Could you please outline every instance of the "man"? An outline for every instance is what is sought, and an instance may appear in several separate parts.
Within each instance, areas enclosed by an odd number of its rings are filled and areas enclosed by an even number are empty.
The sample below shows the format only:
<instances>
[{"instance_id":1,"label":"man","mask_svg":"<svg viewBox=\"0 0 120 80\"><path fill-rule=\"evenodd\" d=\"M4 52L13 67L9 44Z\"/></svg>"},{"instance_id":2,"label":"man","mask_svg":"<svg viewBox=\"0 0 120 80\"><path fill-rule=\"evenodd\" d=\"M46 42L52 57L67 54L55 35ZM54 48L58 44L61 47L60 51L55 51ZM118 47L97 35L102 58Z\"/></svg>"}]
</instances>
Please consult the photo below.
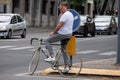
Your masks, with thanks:
<instances>
[{"instance_id":1,"label":"man","mask_svg":"<svg viewBox=\"0 0 120 80\"><path fill-rule=\"evenodd\" d=\"M68 39L69 38L70 39L72 35L73 30L72 26L73 28L73 24L74 18L71 12L68 11L68 6L67 2L61 2L60 5L60 11L62 12L62 16L61 14L59 22L58 24L54 30L54 31L50 33L50 37L46 40L46 47L48 50L50 54L50 57L44 60L47 61L54 61L55 59L55 57L51 43L64 40L64 39ZM63 56L64 58L65 64L67 64L67 60L66 62L67 59L67 55L66 52L61 51L63 52ZM67 68L65 65L65 70Z\"/></svg>"}]
</instances>

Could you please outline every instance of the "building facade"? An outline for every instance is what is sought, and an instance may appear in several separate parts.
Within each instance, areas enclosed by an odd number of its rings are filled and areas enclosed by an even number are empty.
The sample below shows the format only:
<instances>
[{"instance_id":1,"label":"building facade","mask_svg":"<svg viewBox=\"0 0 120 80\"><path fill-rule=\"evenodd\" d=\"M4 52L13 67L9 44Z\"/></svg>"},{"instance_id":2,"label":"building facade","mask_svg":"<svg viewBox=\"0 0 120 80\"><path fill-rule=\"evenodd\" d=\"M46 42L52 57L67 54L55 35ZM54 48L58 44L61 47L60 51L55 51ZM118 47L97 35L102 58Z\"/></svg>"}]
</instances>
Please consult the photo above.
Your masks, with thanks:
<instances>
[{"instance_id":1,"label":"building facade","mask_svg":"<svg viewBox=\"0 0 120 80\"><path fill-rule=\"evenodd\" d=\"M22 15L26 20L27 22L27 26L38 27L51 27L55 26L57 22L57 18L58 10L57 11L58 4L58 0L0 0L0 13L18 13Z\"/></svg>"},{"instance_id":2,"label":"building facade","mask_svg":"<svg viewBox=\"0 0 120 80\"><path fill-rule=\"evenodd\" d=\"M0 0L0 13L11 13L12 11L12 0Z\"/></svg>"},{"instance_id":3,"label":"building facade","mask_svg":"<svg viewBox=\"0 0 120 80\"><path fill-rule=\"evenodd\" d=\"M27 22L27 26L36 27L55 27L57 23L58 19L58 12L59 14L58 8L59 2L62 0L0 0L0 13L18 13L22 15L25 19ZM107 11L116 10L117 12L118 6L118 0L93 0L94 4L93 2L93 13L98 14L106 14ZM85 4L84 7L85 5L85 9L87 8ZM84 14L88 14L86 13L84 12ZM80 9L75 9L78 10Z\"/></svg>"}]
</instances>

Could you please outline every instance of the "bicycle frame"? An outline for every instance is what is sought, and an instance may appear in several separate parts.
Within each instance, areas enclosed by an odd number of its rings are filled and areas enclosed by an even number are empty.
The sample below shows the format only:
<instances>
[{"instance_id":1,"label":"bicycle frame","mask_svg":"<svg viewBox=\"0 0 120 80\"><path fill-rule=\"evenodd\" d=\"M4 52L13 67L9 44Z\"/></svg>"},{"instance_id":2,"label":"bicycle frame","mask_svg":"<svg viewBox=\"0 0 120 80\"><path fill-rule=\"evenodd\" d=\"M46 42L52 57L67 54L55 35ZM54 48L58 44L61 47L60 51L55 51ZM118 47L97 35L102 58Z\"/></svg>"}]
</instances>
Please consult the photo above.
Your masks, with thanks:
<instances>
[{"instance_id":1,"label":"bicycle frame","mask_svg":"<svg viewBox=\"0 0 120 80\"><path fill-rule=\"evenodd\" d=\"M33 40L39 40L40 42L40 44L38 48L37 47L37 51L41 51L47 59L49 56L49 54L48 56L42 47L42 45L45 45L45 40L44 39L40 39L40 40L37 38L32 38L30 42L31 46L33 43L32 44ZM55 70L59 69L57 67L61 66L59 65L58 64L59 59L62 54L58 51L55 56L58 58L53 62L47 62L51 64L51 68L54 70ZM51 44L54 45L60 46L60 44ZM63 65L63 64L62 63L62 65Z\"/></svg>"}]
</instances>

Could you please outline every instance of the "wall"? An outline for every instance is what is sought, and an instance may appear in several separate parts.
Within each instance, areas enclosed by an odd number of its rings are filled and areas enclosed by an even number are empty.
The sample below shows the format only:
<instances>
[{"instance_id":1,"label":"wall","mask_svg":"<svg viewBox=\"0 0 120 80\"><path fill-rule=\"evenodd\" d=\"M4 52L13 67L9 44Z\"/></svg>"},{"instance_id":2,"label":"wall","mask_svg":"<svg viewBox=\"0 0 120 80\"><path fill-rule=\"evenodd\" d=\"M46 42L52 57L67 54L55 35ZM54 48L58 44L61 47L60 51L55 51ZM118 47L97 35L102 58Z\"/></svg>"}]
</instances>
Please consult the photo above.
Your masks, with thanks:
<instances>
[{"instance_id":1,"label":"wall","mask_svg":"<svg viewBox=\"0 0 120 80\"><path fill-rule=\"evenodd\" d=\"M12 12L12 0L0 0L0 12L5 13L3 12L10 13Z\"/></svg>"}]
</instances>

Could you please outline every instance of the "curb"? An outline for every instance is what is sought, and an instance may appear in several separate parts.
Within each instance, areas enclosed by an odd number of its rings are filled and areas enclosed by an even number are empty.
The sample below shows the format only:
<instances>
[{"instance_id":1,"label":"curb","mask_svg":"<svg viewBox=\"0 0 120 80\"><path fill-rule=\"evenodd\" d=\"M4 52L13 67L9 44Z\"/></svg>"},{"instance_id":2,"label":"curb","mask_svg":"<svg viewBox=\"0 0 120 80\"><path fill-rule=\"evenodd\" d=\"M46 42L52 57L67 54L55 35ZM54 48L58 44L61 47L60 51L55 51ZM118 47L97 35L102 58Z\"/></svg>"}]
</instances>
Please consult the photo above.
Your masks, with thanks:
<instances>
[{"instance_id":1,"label":"curb","mask_svg":"<svg viewBox=\"0 0 120 80\"><path fill-rule=\"evenodd\" d=\"M109 76L120 77L120 70L114 70L100 69L94 69L86 68L82 68L81 73L80 71L80 76L81 74L84 75L91 75L104 76ZM45 75L47 75L51 73L58 72L57 70L52 70L51 68L47 68L47 69L40 71L40 74ZM75 70L70 73L75 73L77 69L76 67L76 70Z\"/></svg>"},{"instance_id":2,"label":"curb","mask_svg":"<svg viewBox=\"0 0 120 80\"><path fill-rule=\"evenodd\" d=\"M79 75L91 75L104 76L119 77L120 77L120 65L116 65L114 64L116 60L116 58L108 58L110 59L106 59L93 61L84 62L83 65L83 67ZM52 68L48 68L46 69L41 71L40 73L44 75L47 75L54 72L59 72L56 70L57 71L50 69ZM72 71L70 72L72 73L76 73L75 70L76 72L78 68L76 68Z\"/></svg>"}]
</instances>

